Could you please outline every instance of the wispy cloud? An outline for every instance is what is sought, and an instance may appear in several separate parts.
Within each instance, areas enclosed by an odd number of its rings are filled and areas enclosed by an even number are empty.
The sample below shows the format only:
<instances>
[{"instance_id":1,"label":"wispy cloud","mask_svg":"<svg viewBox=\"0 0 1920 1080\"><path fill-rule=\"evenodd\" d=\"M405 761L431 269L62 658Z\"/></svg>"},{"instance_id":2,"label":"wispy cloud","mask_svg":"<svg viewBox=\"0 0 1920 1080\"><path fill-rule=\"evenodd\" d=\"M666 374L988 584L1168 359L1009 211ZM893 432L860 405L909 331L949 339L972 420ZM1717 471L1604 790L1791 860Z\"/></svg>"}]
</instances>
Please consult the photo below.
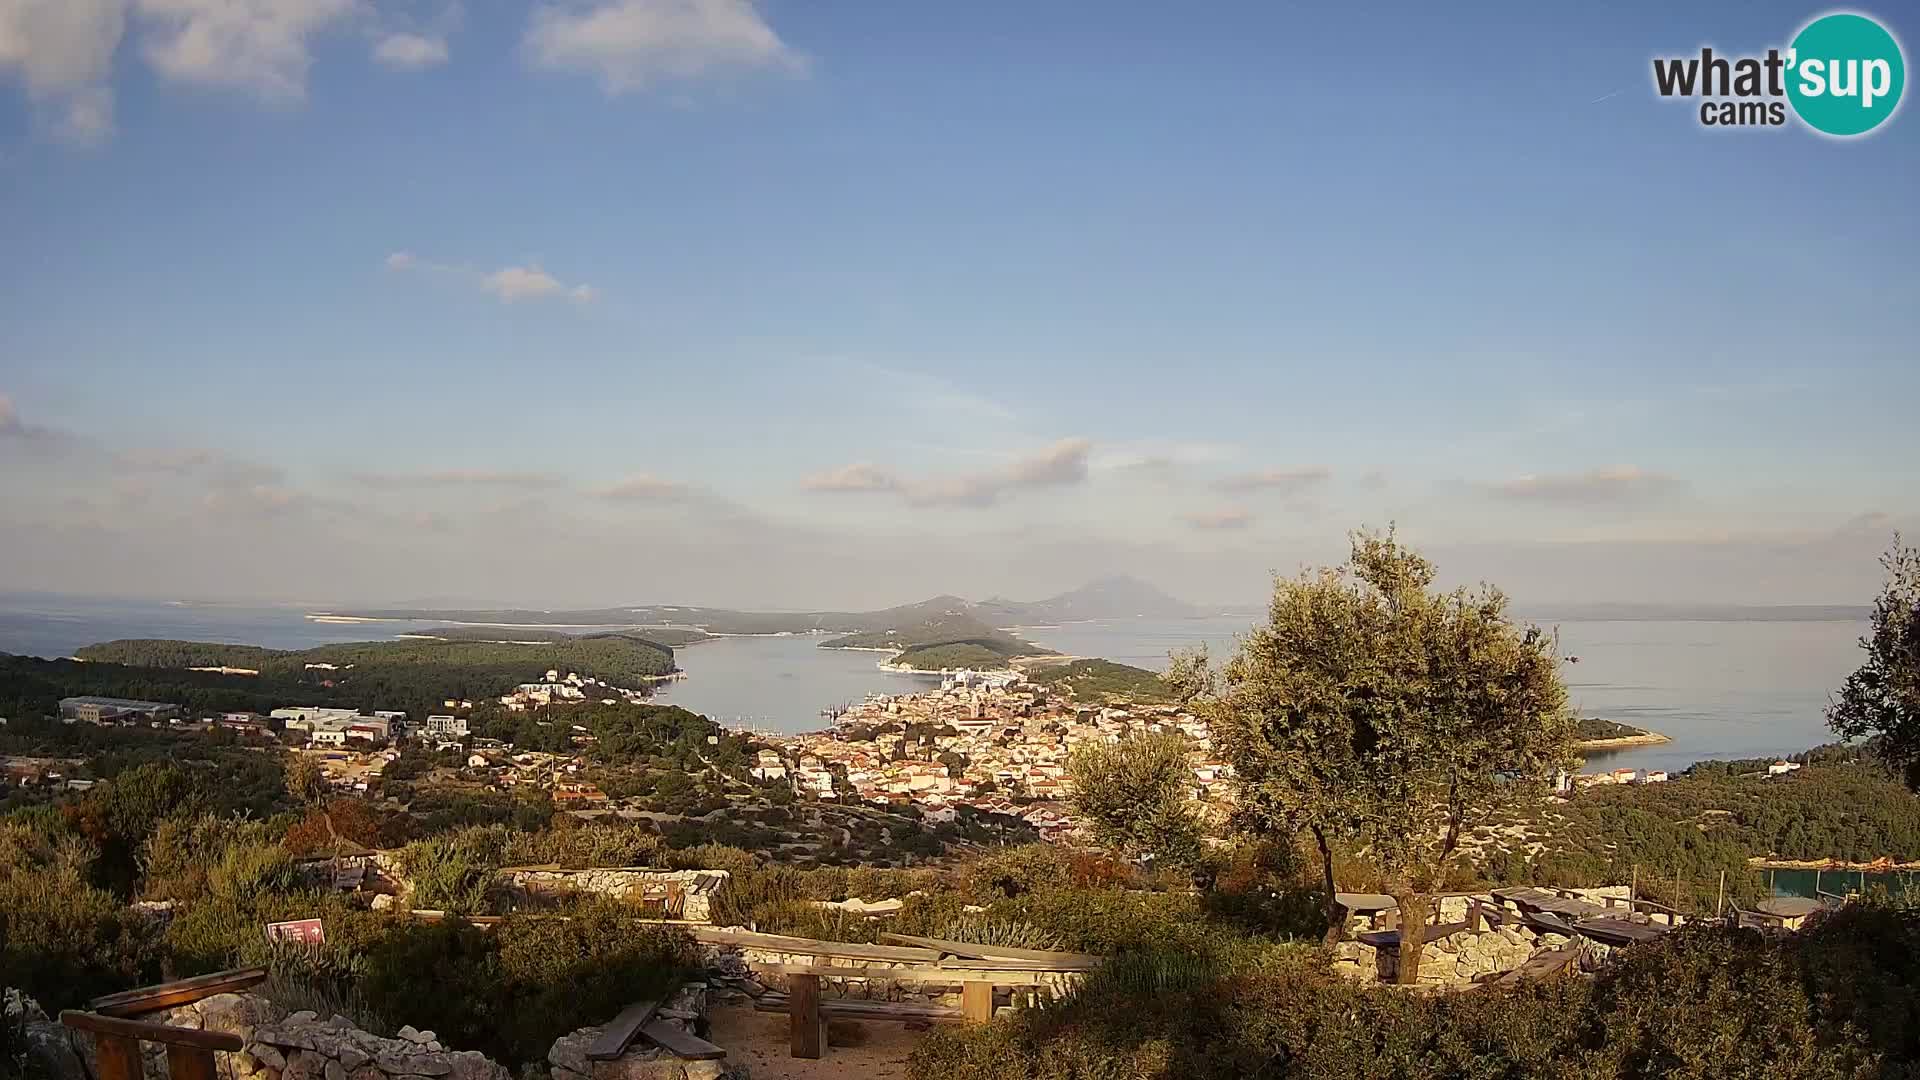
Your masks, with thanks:
<instances>
[{"instance_id":1,"label":"wispy cloud","mask_svg":"<svg viewBox=\"0 0 1920 1080\"><path fill-rule=\"evenodd\" d=\"M512 303L524 300L564 297L582 305L599 299L600 289L585 283L566 283L537 264L516 265L485 272L470 266L425 259L407 250L391 252L383 261L388 271L396 273L425 272L454 278L471 284L505 303Z\"/></svg>"},{"instance_id":2,"label":"wispy cloud","mask_svg":"<svg viewBox=\"0 0 1920 1080\"><path fill-rule=\"evenodd\" d=\"M432 488L441 487L486 487L537 488L559 485L563 480L554 474L548 472L458 468L415 472L362 472L353 474L353 479L364 486L381 489Z\"/></svg>"},{"instance_id":3,"label":"wispy cloud","mask_svg":"<svg viewBox=\"0 0 1920 1080\"><path fill-rule=\"evenodd\" d=\"M1064 438L1047 446L1015 458L1000 468L974 473L910 478L870 462L859 462L810 476L802 480L802 489L817 492L866 493L894 493L913 506L991 506L1009 491L1077 485L1088 477L1088 460L1093 444L1087 438Z\"/></svg>"},{"instance_id":4,"label":"wispy cloud","mask_svg":"<svg viewBox=\"0 0 1920 1080\"><path fill-rule=\"evenodd\" d=\"M684 82L718 75L756 71L805 72L806 61L782 41L750 0L565 0L535 7L522 44L529 62L539 68L587 73L596 77L607 94L618 94L670 82Z\"/></svg>"},{"instance_id":5,"label":"wispy cloud","mask_svg":"<svg viewBox=\"0 0 1920 1080\"><path fill-rule=\"evenodd\" d=\"M1487 486L1495 496L1512 500L1574 504L1615 503L1650 497L1671 489L1677 483L1672 476L1628 464L1611 466L1578 473L1528 474Z\"/></svg>"},{"instance_id":6,"label":"wispy cloud","mask_svg":"<svg viewBox=\"0 0 1920 1080\"><path fill-rule=\"evenodd\" d=\"M599 498L619 502L648 502L675 501L690 498L695 494L694 489L683 483L662 478L650 473L639 473L592 491Z\"/></svg>"},{"instance_id":7,"label":"wispy cloud","mask_svg":"<svg viewBox=\"0 0 1920 1080\"><path fill-rule=\"evenodd\" d=\"M1245 493L1269 491L1287 495L1298 494L1328 482L1333 475L1331 469L1322 466L1263 470L1223 478L1217 485L1220 490L1233 493Z\"/></svg>"},{"instance_id":8,"label":"wispy cloud","mask_svg":"<svg viewBox=\"0 0 1920 1080\"><path fill-rule=\"evenodd\" d=\"M395 70L417 70L446 63L449 58L449 48L445 37L408 32L393 32L381 36L374 45L373 58L382 65Z\"/></svg>"},{"instance_id":9,"label":"wispy cloud","mask_svg":"<svg viewBox=\"0 0 1920 1080\"><path fill-rule=\"evenodd\" d=\"M802 482L803 490L822 492L882 492L899 490L900 479L888 471L869 462L858 462L806 477Z\"/></svg>"},{"instance_id":10,"label":"wispy cloud","mask_svg":"<svg viewBox=\"0 0 1920 1080\"><path fill-rule=\"evenodd\" d=\"M1243 530L1253 523L1254 517L1248 510L1236 507L1230 507L1209 511L1199 512L1186 515L1182 518L1191 528L1204 531L1226 531Z\"/></svg>"}]
</instances>

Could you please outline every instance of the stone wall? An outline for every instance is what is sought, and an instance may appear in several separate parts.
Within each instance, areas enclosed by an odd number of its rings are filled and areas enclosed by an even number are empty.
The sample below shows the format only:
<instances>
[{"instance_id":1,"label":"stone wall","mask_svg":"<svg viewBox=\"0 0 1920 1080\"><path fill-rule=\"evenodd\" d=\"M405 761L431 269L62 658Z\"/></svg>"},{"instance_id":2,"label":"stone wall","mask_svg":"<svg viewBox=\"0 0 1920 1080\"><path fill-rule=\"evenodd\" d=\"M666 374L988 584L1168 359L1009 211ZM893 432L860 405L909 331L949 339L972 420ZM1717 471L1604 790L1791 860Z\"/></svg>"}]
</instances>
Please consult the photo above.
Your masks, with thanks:
<instances>
[{"instance_id":1,"label":"stone wall","mask_svg":"<svg viewBox=\"0 0 1920 1080\"><path fill-rule=\"evenodd\" d=\"M683 899L683 907L677 917L696 922L710 922L712 897L730 880L729 872L721 870L689 870L677 871L646 868L605 868L570 870L551 867L526 867L501 870L500 879L508 889L529 901L551 899L571 894L588 893L638 901L658 896L668 889L677 891Z\"/></svg>"}]
</instances>

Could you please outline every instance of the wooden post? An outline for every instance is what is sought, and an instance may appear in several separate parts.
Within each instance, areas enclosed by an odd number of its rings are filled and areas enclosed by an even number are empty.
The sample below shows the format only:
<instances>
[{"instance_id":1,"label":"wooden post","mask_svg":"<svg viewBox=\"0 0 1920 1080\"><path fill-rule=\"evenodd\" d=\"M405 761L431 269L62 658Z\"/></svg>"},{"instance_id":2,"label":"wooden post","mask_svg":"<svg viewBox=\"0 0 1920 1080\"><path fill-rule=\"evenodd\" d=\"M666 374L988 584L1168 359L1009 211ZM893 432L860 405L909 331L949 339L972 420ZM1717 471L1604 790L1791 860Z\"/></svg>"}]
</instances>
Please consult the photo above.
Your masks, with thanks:
<instances>
[{"instance_id":1,"label":"wooden post","mask_svg":"<svg viewBox=\"0 0 1920 1080\"><path fill-rule=\"evenodd\" d=\"M820 981L818 975L788 975L789 994L791 1056L795 1058L819 1059L827 1042L824 1019L820 1010Z\"/></svg>"},{"instance_id":2,"label":"wooden post","mask_svg":"<svg viewBox=\"0 0 1920 1080\"><path fill-rule=\"evenodd\" d=\"M174 1044L167 1047L168 1069L169 1080L216 1080L215 1061L212 1050Z\"/></svg>"},{"instance_id":3,"label":"wooden post","mask_svg":"<svg viewBox=\"0 0 1920 1080\"><path fill-rule=\"evenodd\" d=\"M1477 933L1483 929L1483 924L1481 908L1478 899L1470 897L1468 901L1467 914L1468 929Z\"/></svg>"},{"instance_id":4,"label":"wooden post","mask_svg":"<svg viewBox=\"0 0 1920 1080\"><path fill-rule=\"evenodd\" d=\"M131 1038L94 1032L99 1080L143 1080L144 1071L138 1040Z\"/></svg>"},{"instance_id":5,"label":"wooden post","mask_svg":"<svg viewBox=\"0 0 1920 1080\"><path fill-rule=\"evenodd\" d=\"M991 1021L993 1014L994 988L992 983L983 981L968 981L963 984L962 1007L965 1018L968 1022L981 1023Z\"/></svg>"},{"instance_id":6,"label":"wooden post","mask_svg":"<svg viewBox=\"0 0 1920 1080\"><path fill-rule=\"evenodd\" d=\"M1725 882L1726 874L1724 868L1720 873L1715 915L1716 918L1723 918L1725 905Z\"/></svg>"},{"instance_id":7,"label":"wooden post","mask_svg":"<svg viewBox=\"0 0 1920 1080\"><path fill-rule=\"evenodd\" d=\"M1634 904L1637 900L1637 872L1638 868L1636 863L1633 867L1630 883L1629 902L1630 914L1633 909Z\"/></svg>"}]
</instances>

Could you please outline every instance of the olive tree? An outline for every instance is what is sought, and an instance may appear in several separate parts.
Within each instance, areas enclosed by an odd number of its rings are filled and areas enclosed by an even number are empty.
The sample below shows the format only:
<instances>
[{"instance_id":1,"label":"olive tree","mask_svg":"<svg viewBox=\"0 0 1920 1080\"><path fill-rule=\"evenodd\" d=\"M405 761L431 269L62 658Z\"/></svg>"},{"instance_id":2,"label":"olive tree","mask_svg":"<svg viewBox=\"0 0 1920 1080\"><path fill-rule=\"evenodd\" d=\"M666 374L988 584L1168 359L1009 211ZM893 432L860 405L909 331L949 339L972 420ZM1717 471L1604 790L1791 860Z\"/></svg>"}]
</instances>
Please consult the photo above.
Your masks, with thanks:
<instances>
[{"instance_id":1,"label":"olive tree","mask_svg":"<svg viewBox=\"0 0 1920 1080\"><path fill-rule=\"evenodd\" d=\"M1191 866L1201 848L1201 823L1188 797L1195 781L1184 737L1174 734L1133 734L1112 744L1084 744L1068 761L1074 809L1088 821L1096 839L1130 857L1151 859L1166 865Z\"/></svg>"},{"instance_id":2,"label":"olive tree","mask_svg":"<svg viewBox=\"0 0 1920 1080\"><path fill-rule=\"evenodd\" d=\"M1830 726L1845 737L1877 736L1880 755L1902 769L1908 788L1920 789L1920 549L1903 546L1898 536L1882 560L1888 577L1871 613L1870 632L1859 641L1868 659L1850 675L1827 712Z\"/></svg>"},{"instance_id":3,"label":"olive tree","mask_svg":"<svg viewBox=\"0 0 1920 1080\"><path fill-rule=\"evenodd\" d=\"M1432 564L1388 534L1355 533L1347 563L1277 580L1267 619L1250 630L1217 677L1199 671L1191 658L1174 668L1179 687L1210 720L1215 739L1233 768L1242 819L1260 829L1312 834L1324 862L1331 937L1341 921L1333 897L1333 850L1357 851L1378 868L1401 909L1400 980L1415 982L1432 903L1472 829L1547 793L1556 774L1570 765L1574 731L1551 634L1509 618L1507 597L1491 586L1438 591Z\"/></svg>"}]
</instances>

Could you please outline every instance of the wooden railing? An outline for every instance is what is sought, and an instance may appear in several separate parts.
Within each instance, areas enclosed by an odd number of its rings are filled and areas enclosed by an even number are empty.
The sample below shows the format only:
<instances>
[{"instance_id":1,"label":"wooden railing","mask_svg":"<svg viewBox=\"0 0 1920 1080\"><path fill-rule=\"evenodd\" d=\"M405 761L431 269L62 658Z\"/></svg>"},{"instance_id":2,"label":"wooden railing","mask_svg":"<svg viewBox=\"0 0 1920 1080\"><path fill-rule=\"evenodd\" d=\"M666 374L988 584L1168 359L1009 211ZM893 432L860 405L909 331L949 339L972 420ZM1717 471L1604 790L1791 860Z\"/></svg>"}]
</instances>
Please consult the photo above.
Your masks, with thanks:
<instances>
[{"instance_id":1,"label":"wooden railing","mask_svg":"<svg viewBox=\"0 0 1920 1080\"><path fill-rule=\"evenodd\" d=\"M264 968L230 970L201 977L107 995L90 1001L88 1010L66 1010L59 1015L63 1026L91 1034L96 1046L98 1080L143 1080L144 1073L140 1043L150 1042L166 1046L169 1080L216 1080L215 1052L238 1052L245 1043L237 1034L173 1027L130 1018L254 986L268 977Z\"/></svg>"}]
</instances>

